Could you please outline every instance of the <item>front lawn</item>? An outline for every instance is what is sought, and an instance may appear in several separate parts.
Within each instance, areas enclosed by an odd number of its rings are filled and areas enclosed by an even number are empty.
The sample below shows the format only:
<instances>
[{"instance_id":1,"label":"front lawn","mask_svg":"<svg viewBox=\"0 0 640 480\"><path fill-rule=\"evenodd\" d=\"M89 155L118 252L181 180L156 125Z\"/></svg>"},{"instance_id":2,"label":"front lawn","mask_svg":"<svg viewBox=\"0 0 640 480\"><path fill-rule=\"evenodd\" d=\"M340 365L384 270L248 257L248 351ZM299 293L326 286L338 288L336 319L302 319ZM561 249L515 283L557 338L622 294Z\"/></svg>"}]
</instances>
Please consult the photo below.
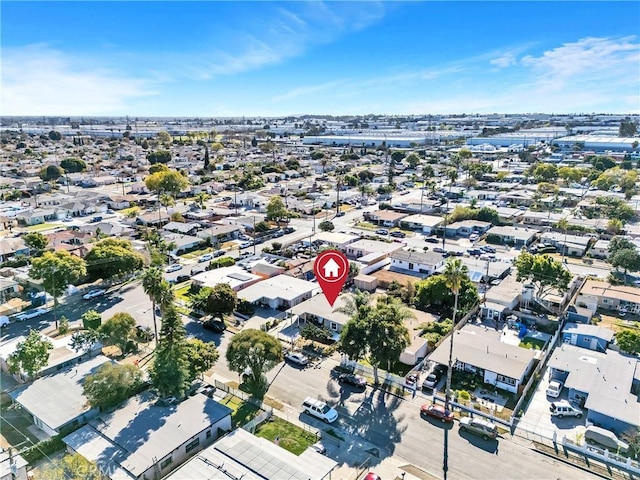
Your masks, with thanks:
<instances>
[{"instance_id":1,"label":"front lawn","mask_svg":"<svg viewBox=\"0 0 640 480\"><path fill-rule=\"evenodd\" d=\"M184 301L185 302L189 302L190 298L188 294L190 290L191 286L191 282L187 282L178 288L174 289L174 292L177 298Z\"/></svg>"},{"instance_id":2,"label":"front lawn","mask_svg":"<svg viewBox=\"0 0 640 480\"><path fill-rule=\"evenodd\" d=\"M197 250L187 253L182 254L179 256L185 259L192 259L197 258L205 254L210 253L214 250L213 248L209 247L199 250Z\"/></svg>"},{"instance_id":3,"label":"front lawn","mask_svg":"<svg viewBox=\"0 0 640 480\"><path fill-rule=\"evenodd\" d=\"M257 429L255 434L272 442L277 438L280 440L278 445L296 455L299 455L311 445L318 441L315 434L307 431L278 417L272 417L271 420L260 425Z\"/></svg>"},{"instance_id":4,"label":"front lawn","mask_svg":"<svg viewBox=\"0 0 640 480\"><path fill-rule=\"evenodd\" d=\"M233 395L228 395L220 402L233 410L232 419L233 426L236 427L244 425L255 417L260 410L257 406L251 403L243 401L242 399Z\"/></svg>"}]
</instances>

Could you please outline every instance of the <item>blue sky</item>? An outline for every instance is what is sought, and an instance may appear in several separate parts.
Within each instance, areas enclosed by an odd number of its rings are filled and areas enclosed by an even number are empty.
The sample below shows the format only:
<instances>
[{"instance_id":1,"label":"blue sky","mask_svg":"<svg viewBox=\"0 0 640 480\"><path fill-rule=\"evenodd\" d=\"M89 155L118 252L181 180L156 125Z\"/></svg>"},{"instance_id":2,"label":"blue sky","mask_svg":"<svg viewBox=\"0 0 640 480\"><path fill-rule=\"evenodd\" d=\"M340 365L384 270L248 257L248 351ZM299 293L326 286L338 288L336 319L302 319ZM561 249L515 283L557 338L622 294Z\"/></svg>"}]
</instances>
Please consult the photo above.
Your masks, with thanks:
<instances>
[{"instance_id":1,"label":"blue sky","mask_svg":"<svg viewBox=\"0 0 640 480\"><path fill-rule=\"evenodd\" d=\"M639 113L640 105L640 2L477 1L473 2L365 2L167 1L57 2L3 1L1 5L1 110L3 115L276 116L304 114L347 114L504 113L537 112L560 113Z\"/></svg>"}]
</instances>

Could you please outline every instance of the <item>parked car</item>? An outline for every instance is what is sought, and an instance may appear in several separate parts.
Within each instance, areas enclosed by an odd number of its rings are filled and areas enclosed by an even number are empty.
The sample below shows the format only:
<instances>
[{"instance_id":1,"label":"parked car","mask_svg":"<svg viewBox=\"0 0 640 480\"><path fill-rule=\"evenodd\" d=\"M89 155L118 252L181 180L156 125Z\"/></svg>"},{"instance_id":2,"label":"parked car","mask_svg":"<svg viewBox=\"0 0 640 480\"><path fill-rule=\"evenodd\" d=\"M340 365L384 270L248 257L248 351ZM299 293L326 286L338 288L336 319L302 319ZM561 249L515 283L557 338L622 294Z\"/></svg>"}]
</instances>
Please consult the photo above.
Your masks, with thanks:
<instances>
[{"instance_id":1,"label":"parked car","mask_svg":"<svg viewBox=\"0 0 640 480\"><path fill-rule=\"evenodd\" d=\"M616 452L627 453L629 449L629 446L626 442L619 440L617 436L612 432L603 428L591 425L586 428L584 435L585 440L590 444L597 444L610 450Z\"/></svg>"},{"instance_id":2,"label":"parked car","mask_svg":"<svg viewBox=\"0 0 640 480\"><path fill-rule=\"evenodd\" d=\"M435 243L435 244L439 243L440 240L436 237L427 237L425 240L425 242L430 243Z\"/></svg>"},{"instance_id":3,"label":"parked car","mask_svg":"<svg viewBox=\"0 0 640 480\"><path fill-rule=\"evenodd\" d=\"M243 249L246 248L247 248L253 245L252 242L248 241L244 241L239 244L239 248Z\"/></svg>"},{"instance_id":4,"label":"parked car","mask_svg":"<svg viewBox=\"0 0 640 480\"><path fill-rule=\"evenodd\" d=\"M443 422L453 422L454 418L454 413L448 410L443 407L445 406L432 404L430 405L426 404L422 406L420 412L421 416L432 417L440 420Z\"/></svg>"},{"instance_id":5,"label":"parked car","mask_svg":"<svg viewBox=\"0 0 640 480\"><path fill-rule=\"evenodd\" d=\"M178 283L182 283L187 281L190 280L191 277L188 275L178 275L176 278L176 282Z\"/></svg>"},{"instance_id":6,"label":"parked car","mask_svg":"<svg viewBox=\"0 0 640 480\"><path fill-rule=\"evenodd\" d=\"M295 232L295 228L293 227L285 227L283 230L285 234L289 234Z\"/></svg>"},{"instance_id":7,"label":"parked car","mask_svg":"<svg viewBox=\"0 0 640 480\"><path fill-rule=\"evenodd\" d=\"M479 235L477 234L472 234L469 236L469 240L472 242L476 241L477 239L478 241Z\"/></svg>"},{"instance_id":8,"label":"parked car","mask_svg":"<svg viewBox=\"0 0 640 480\"><path fill-rule=\"evenodd\" d=\"M9 317L7 316L0 316L0 328L9 326L10 322Z\"/></svg>"},{"instance_id":9,"label":"parked car","mask_svg":"<svg viewBox=\"0 0 640 480\"><path fill-rule=\"evenodd\" d=\"M321 442L317 442L313 444L309 447L311 448L317 452L324 455L325 453L326 455L326 449L325 445Z\"/></svg>"},{"instance_id":10,"label":"parked car","mask_svg":"<svg viewBox=\"0 0 640 480\"><path fill-rule=\"evenodd\" d=\"M480 249L488 253L490 253L494 254L497 252L496 248L486 245L481 247L480 248Z\"/></svg>"},{"instance_id":11,"label":"parked car","mask_svg":"<svg viewBox=\"0 0 640 480\"><path fill-rule=\"evenodd\" d=\"M562 418L565 416L573 416L578 418L582 418L583 412L579 408L575 407L566 400L564 400L557 402L552 402L549 409L550 409L551 416L557 416L558 418Z\"/></svg>"},{"instance_id":12,"label":"parked car","mask_svg":"<svg viewBox=\"0 0 640 480\"><path fill-rule=\"evenodd\" d=\"M390 232L386 229L382 228L378 229L377 229L375 233L381 235L388 235L389 233Z\"/></svg>"},{"instance_id":13,"label":"parked car","mask_svg":"<svg viewBox=\"0 0 640 480\"><path fill-rule=\"evenodd\" d=\"M209 261L213 259L214 258L213 254L209 253L207 254L205 254L200 257L199 256L198 262L201 263Z\"/></svg>"},{"instance_id":14,"label":"parked car","mask_svg":"<svg viewBox=\"0 0 640 480\"><path fill-rule=\"evenodd\" d=\"M47 313L51 311L51 308L43 307L38 307L38 308L31 310L19 313L14 316L15 320L19 321L23 321L38 317Z\"/></svg>"},{"instance_id":15,"label":"parked car","mask_svg":"<svg viewBox=\"0 0 640 480\"><path fill-rule=\"evenodd\" d=\"M380 476L373 472L368 472L366 476L362 479L365 480L382 480L382 478Z\"/></svg>"},{"instance_id":16,"label":"parked car","mask_svg":"<svg viewBox=\"0 0 640 480\"><path fill-rule=\"evenodd\" d=\"M216 258L220 257L225 255L226 252L223 250L218 250L213 253L213 257Z\"/></svg>"},{"instance_id":17,"label":"parked car","mask_svg":"<svg viewBox=\"0 0 640 480\"><path fill-rule=\"evenodd\" d=\"M356 374L343 373L339 375L338 380L341 383L346 383L358 388L366 388L367 384L366 379Z\"/></svg>"},{"instance_id":18,"label":"parked car","mask_svg":"<svg viewBox=\"0 0 640 480\"><path fill-rule=\"evenodd\" d=\"M87 292L89 293L84 294L82 298L86 300L88 300L105 294L107 292L103 289L94 289Z\"/></svg>"},{"instance_id":19,"label":"parked car","mask_svg":"<svg viewBox=\"0 0 640 480\"><path fill-rule=\"evenodd\" d=\"M434 249L433 247L433 252L437 253L441 253L443 254L447 253L446 250L441 247L435 247Z\"/></svg>"},{"instance_id":20,"label":"parked car","mask_svg":"<svg viewBox=\"0 0 640 480\"><path fill-rule=\"evenodd\" d=\"M300 366L306 366L309 362L309 358L302 354L303 353L289 351L284 354L284 359Z\"/></svg>"},{"instance_id":21,"label":"parked car","mask_svg":"<svg viewBox=\"0 0 640 480\"><path fill-rule=\"evenodd\" d=\"M436 372L434 371L429 374L425 379L422 384L422 388L425 389L434 389L436 386L440 379L440 375Z\"/></svg>"},{"instance_id":22,"label":"parked car","mask_svg":"<svg viewBox=\"0 0 640 480\"><path fill-rule=\"evenodd\" d=\"M209 320L204 321L202 325L204 329L212 331L216 333L221 333L226 330L226 326L225 322L220 319L216 317L215 319Z\"/></svg>"},{"instance_id":23,"label":"parked car","mask_svg":"<svg viewBox=\"0 0 640 480\"><path fill-rule=\"evenodd\" d=\"M563 383L559 381L555 380L554 380L549 383L548 389L547 387L546 391L546 395L550 397L555 398L559 397L563 388Z\"/></svg>"},{"instance_id":24,"label":"parked car","mask_svg":"<svg viewBox=\"0 0 640 480\"><path fill-rule=\"evenodd\" d=\"M332 423L338 418L338 414L336 410L331 407L324 402L319 400L312 397L307 397L303 402L302 406L304 412L315 417L320 419L327 423Z\"/></svg>"},{"instance_id":25,"label":"parked car","mask_svg":"<svg viewBox=\"0 0 640 480\"><path fill-rule=\"evenodd\" d=\"M341 211L337 213L336 216L337 217L341 217L346 215L347 214L343 211Z\"/></svg>"},{"instance_id":26,"label":"parked car","mask_svg":"<svg viewBox=\"0 0 640 480\"><path fill-rule=\"evenodd\" d=\"M478 418L464 417L460 419L460 430L469 432L482 437L485 440L497 438L498 434L497 426L493 423L487 420Z\"/></svg>"},{"instance_id":27,"label":"parked car","mask_svg":"<svg viewBox=\"0 0 640 480\"><path fill-rule=\"evenodd\" d=\"M179 263L175 263L173 264L168 266L165 270L165 272L169 273L177 271L182 269L182 265L178 264Z\"/></svg>"}]
</instances>

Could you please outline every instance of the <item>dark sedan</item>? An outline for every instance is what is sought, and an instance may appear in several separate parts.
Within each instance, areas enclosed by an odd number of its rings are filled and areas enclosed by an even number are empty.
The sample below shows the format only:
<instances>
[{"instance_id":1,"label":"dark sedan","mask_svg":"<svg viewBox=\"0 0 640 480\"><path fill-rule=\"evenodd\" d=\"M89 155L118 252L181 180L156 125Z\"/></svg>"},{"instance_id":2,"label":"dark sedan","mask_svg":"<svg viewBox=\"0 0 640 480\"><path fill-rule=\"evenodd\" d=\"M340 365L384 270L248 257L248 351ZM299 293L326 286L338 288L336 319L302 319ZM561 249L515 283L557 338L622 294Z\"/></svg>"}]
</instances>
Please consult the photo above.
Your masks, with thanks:
<instances>
[{"instance_id":1,"label":"dark sedan","mask_svg":"<svg viewBox=\"0 0 640 480\"><path fill-rule=\"evenodd\" d=\"M225 331L226 329L226 325L224 321L218 320L208 320L204 322L203 321L202 325L204 329L213 331L213 332L217 333L221 333Z\"/></svg>"},{"instance_id":2,"label":"dark sedan","mask_svg":"<svg viewBox=\"0 0 640 480\"><path fill-rule=\"evenodd\" d=\"M344 373L339 375L338 380L341 383L349 384L355 387L360 388L365 388L367 384L366 380L363 377L353 374Z\"/></svg>"},{"instance_id":3,"label":"dark sedan","mask_svg":"<svg viewBox=\"0 0 640 480\"><path fill-rule=\"evenodd\" d=\"M444 406L434 404L428 405L424 404L426 405L422 405L420 412L422 416L430 417L441 420L443 422L453 422L454 418L453 413L445 409Z\"/></svg>"}]
</instances>

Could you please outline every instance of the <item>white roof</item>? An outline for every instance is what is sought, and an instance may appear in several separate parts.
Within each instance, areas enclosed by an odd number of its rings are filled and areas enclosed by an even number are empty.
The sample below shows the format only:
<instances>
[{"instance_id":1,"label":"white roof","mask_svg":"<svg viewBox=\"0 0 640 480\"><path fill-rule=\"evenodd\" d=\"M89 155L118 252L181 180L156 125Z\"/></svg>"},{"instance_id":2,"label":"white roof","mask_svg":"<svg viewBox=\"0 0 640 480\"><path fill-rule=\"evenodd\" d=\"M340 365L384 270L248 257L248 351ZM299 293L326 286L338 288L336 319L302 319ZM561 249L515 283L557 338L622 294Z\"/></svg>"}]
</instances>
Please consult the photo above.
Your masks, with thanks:
<instances>
[{"instance_id":1,"label":"white roof","mask_svg":"<svg viewBox=\"0 0 640 480\"><path fill-rule=\"evenodd\" d=\"M246 300L250 302L254 302L262 298L273 299L281 299L287 301L292 301L306 294L313 294L320 290L318 284L283 274L260 281L242 290L238 293L238 297Z\"/></svg>"},{"instance_id":2,"label":"white roof","mask_svg":"<svg viewBox=\"0 0 640 480\"><path fill-rule=\"evenodd\" d=\"M250 273L238 266L234 265L235 266L223 267L207 271L197 274L192 277L193 281L200 283L206 286L212 287L223 282L229 284L232 289L236 291L245 287L256 281L260 280L261 277Z\"/></svg>"}]
</instances>

